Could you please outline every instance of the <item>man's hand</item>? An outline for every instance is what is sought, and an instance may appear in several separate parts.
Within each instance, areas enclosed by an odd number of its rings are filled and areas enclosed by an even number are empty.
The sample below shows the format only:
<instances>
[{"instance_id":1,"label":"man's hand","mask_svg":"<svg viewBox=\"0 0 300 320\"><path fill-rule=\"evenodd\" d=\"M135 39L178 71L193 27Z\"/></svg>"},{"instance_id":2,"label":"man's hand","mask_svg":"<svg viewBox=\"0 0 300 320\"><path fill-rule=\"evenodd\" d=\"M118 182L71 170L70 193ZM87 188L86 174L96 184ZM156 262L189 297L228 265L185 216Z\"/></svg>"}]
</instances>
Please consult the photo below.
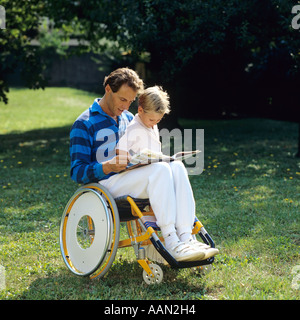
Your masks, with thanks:
<instances>
[{"instance_id":1,"label":"man's hand","mask_svg":"<svg viewBox=\"0 0 300 320\"><path fill-rule=\"evenodd\" d=\"M129 155L127 152L125 153L122 152L122 154L120 154L108 161L104 162L103 163L103 171L106 175L112 172L118 173L119 172L125 169L129 161Z\"/></svg>"}]
</instances>

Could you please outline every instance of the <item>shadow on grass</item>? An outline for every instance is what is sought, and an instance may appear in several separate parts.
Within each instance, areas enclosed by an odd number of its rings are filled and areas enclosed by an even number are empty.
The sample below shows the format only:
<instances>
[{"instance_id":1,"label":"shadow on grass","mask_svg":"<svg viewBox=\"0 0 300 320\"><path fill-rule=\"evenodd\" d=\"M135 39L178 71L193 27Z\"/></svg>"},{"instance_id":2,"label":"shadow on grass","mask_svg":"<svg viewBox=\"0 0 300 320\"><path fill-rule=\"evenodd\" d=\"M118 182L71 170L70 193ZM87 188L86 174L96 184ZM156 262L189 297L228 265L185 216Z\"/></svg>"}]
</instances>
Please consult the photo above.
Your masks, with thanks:
<instances>
[{"instance_id":1,"label":"shadow on grass","mask_svg":"<svg viewBox=\"0 0 300 320\"><path fill-rule=\"evenodd\" d=\"M64 207L72 194L76 189L78 185L70 179L69 172L69 136L70 126L35 130L22 133L13 133L0 136L0 187L1 191L0 198L0 226L4 226L1 232L8 235L21 232L32 232L39 227L43 227L49 221L58 223Z\"/></svg>"},{"instance_id":2,"label":"shadow on grass","mask_svg":"<svg viewBox=\"0 0 300 320\"><path fill-rule=\"evenodd\" d=\"M42 146L49 154L49 149L46 147L50 147L53 145L59 146L61 141L68 140L71 127L71 125L69 126L60 127L52 128L40 129L23 132L14 132L4 135L0 135L0 154L2 157L6 153L11 153L16 152L16 148L22 148L22 151L27 151L26 155L27 154L35 154L38 148Z\"/></svg>"},{"instance_id":3,"label":"shadow on grass","mask_svg":"<svg viewBox=\"0 0 300 320\"><path fill-rule=\"evenodd\" d=\"M108 273L104 278L92 280L86 277L79 277L65 271L60 275L55 274L42 278L37 279L31 283L27 290L17 297L19 299L36 299L41 300L45 299L74 300L78 299L83 300L89 299L112 300L141 300L178 299L182 300L199 299L203 299L206 290L205 289L206 284L205 277L201 278L197 273L187 270L185 276L180 275L181 271L162 266L164 278L161 284L148 286L143 280L142 275L142 269L137 262L123 260L122 262L116 261L110 269Z\"/></svg>"}]
</instances>

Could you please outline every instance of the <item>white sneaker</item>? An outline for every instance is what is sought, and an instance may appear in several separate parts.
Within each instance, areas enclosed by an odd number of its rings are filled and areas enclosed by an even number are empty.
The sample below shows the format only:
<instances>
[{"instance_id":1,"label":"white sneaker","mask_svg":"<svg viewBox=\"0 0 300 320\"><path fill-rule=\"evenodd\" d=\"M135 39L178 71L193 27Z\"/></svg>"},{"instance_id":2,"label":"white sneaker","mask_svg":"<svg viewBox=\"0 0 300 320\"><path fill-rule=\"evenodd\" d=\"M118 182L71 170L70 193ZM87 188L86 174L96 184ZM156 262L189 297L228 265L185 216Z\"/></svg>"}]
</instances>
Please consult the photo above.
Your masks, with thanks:
<instances>
[{"instance_id":1,"label":"white sneaker","mask_svg":"<svg viewBox=\"0 0 300 320\"><path fill-rule=\"evenodd\" d=\"M202 259L198 259L201 260L205 260L209 258L214 256L219 253L219 250L216 248L212 248L208 245L198 241L194 239L189 239L184 243L188 244L196 250L200 250L199 251L204 253L204 255Z\"/></svg>"},{"instance_id":2,"label":"white sneaker","mask_svg":"<svg viewBox=\"0 0 300 320\"><path fill-rule=\"evenodd\" d=\"M207 259L212 257L218 254L219 254L219 250L216 248L209 248L204 250L207 252L205 252L205 256L204 259Z\"/></svg>"},{"instance_id":3,"label":"white sneaker","mask_svg":"<svg viewBox=\"0 0 300 320\"><path fill-rule=\"evenodd\" d=\"M195 250L194 248L187 244L179 241L179 242L169 249L168 250L171 255L178 261L190 261L203 260L203 257L204 259L206 253L202 251L198 250Z\"/></svg>"},{"instance_id":4,"label":"white sneaker","mask_svg":"<svg viewBox=\"0 0 300 320\"><path fill-rule=\"evenodd\" d=\"M189 239L183 242L185 242L185 243L190 245L191 246L201 249L206 249L210 248L210 246L202 242L195 240L197 239L190 239L192 238Z\"/></svg>"}]
</instances>

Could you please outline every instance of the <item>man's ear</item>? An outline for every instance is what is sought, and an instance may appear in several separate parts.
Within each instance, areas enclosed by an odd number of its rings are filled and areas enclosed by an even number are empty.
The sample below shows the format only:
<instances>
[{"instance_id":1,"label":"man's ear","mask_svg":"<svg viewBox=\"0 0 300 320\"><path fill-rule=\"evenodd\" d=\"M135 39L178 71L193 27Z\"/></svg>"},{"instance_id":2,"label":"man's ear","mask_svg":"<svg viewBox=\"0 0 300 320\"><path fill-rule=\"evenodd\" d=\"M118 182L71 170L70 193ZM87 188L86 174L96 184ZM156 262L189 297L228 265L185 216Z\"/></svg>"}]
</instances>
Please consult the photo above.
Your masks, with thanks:
<instances>
[{"instance_id":1,"label":"man's ear","mask_svg":"<svg viewBox=\"0 0 300 320\"><path fill-rule=\"evenodd\" d=\"M108 83L105 87L105 93L108 93L112 91L112 90L109 84Z\"/></svg>"},{"instance_id":2,"label":"man's ear","mask_svg":"<svg viewBox=\"0 0 300 320\"><path fill-rule=\"evenodd\" d=\"M143 109L141 106L138 106L138 113L142 113Z\"/></svg>"}]
</instances>

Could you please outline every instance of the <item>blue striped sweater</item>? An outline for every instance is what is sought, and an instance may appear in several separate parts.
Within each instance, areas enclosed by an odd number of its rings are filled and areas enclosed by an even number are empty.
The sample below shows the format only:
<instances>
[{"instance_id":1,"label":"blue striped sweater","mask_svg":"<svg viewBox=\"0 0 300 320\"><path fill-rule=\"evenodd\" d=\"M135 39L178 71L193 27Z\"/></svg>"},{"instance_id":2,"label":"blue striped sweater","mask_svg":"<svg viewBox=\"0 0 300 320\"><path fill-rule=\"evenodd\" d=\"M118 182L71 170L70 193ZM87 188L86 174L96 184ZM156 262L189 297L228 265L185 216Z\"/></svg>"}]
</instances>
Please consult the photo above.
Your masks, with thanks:
<instances>
[{"instance_id":1,"label":"blue striped sweater","mask_svg":"<svg viewBox=\"0 0 300 320\"><path fill-rule=\"evenodd\" d=\"M97 97L91 107L81 114L73 124L70 134L70 146L71 168L71 178L78 183L85 183L96 182L100 180L108 178L115 173L111 173L107 175L104 174L102 166L102 162L109 160L115 156L115 147L119 140L119 139L124 133L129 122L133 119L133 115L129 111L124 111L118 118L118 123L111 117L104 112L98 103L101 99Z\"/></svg>"}]
</instances>

